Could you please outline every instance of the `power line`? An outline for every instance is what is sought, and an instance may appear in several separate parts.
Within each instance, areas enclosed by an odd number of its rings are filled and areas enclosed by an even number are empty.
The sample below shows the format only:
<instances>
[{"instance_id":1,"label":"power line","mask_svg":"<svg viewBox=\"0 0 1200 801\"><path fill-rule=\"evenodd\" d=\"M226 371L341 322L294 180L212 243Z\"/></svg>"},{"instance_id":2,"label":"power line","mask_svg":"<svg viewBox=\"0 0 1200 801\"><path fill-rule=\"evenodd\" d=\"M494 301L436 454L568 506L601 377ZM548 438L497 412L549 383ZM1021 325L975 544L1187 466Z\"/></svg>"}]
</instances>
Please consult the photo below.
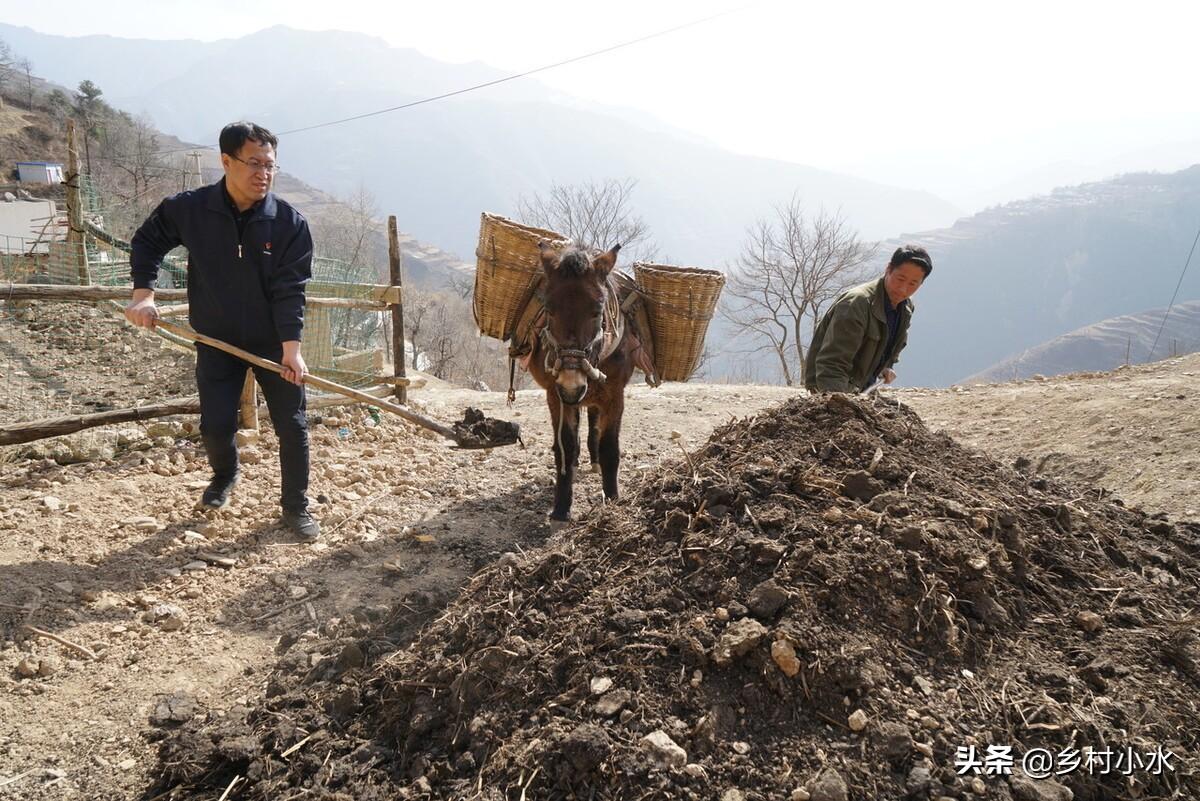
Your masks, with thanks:
<instances>
[{"instance_id":1,"label":"power line","mask_svg":"<svg viewBox=\"0 0 1200 801\"><path fill-rule=\"evenodd\" d=\"M1198 242L1200 242L1200 230L1199 228L1185 263L1178 282L1159 329L1149 354L1147 361L1151 361L1171 310L1178 295L1191 260L1196 248Z\"/></svg>"},{"instance_id":2,"label":"power line","mask_svg":"<svg viewBox=\"0 0 1200 801\"><path fill-rule=\"evenodd\" d=\"M280 132L277 136L289 135L351 122L423 105L519 79L622 49L671 34L740 12L759 4L763 0L754 0L741 6L688 22L584 54L511 75L403 104L348 117ZM191 146L157 151L152 155L165 155L196 150L213 150L213 146Z\"/></svg>"},{"instance_id":3,"label":"power line","mask_svg":"<svg viewBox=\"0 0 1200 801\"><path fill-rule=\"evenodd\" d=\"M284 131L277 135L281 136L314 130L381 115L426 104L511 81L595 57L718 19L744 10L756 4L762 0L757 0L748 4L617 44L567 59L471 86L399 105L340 119Z\"/></svg>"}]
</instances>

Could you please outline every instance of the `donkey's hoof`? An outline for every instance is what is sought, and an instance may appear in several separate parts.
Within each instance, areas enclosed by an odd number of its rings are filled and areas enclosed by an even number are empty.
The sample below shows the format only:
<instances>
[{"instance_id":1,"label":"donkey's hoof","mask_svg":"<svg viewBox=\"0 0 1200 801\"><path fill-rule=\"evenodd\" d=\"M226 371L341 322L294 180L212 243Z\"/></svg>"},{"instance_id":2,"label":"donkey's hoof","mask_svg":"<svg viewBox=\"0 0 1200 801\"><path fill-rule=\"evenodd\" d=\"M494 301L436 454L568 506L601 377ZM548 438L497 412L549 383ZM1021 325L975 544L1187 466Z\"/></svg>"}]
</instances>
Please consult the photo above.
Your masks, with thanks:
<instances>
[{"instance_id":1,"label":"donkey's hoof","mask_svg":"<svg viewBox=\"0 0 1200 801\"><path fill-rule=\"evenodd\" d=\"M599 462L590 462L590 469L592 473L601 473L601 468Z\"/></svg>"}]
</instances>

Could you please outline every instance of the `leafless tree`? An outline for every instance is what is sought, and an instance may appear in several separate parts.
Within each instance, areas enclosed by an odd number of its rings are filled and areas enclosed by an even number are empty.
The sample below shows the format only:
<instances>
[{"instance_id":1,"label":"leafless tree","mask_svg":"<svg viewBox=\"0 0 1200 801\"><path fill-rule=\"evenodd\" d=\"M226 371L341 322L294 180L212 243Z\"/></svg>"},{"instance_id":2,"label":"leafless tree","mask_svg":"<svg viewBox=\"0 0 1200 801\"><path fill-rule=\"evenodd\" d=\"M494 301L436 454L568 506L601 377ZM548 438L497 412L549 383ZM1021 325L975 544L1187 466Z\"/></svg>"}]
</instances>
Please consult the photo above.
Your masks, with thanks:
<instances>
[{"instance_id":1,"label":"leafless tree","mask_svg":"<svg viewBox=\"0 0 1200 801\"><path fill-rule=\"evenodd\" d=\"M523 222L558 232L570 238L579 246L587 249L602 250L620 243L631 260L654 258L657 249L651 244L649 226L633 211L631 197L637 182L632 179L610 180L572 185L553 184L547 193L517 198L517 214Z\"/></svg>"},{"instance_id":2,"label":"leafless tree","mask_svg":"<svg viewBox=\"0 0 1200 801\"><path fill-rule=\"evenodd\" d=\"M11 81L15 74L14 68L16 59L9 44L0 38L0 108L3 108L3 97L5 89Z\"/></svg>"},{"instance_id":3,"label":"leafless tree","mask_svg":"<svg viewBox=\"0 0 1200 801\"><path fill-rule=\"evenodd\" d=\"M71 116L73 110L71 102L66 93L59 89L55 88L50 91L46 98L45 103L47 111L57 123L64 123L67 118Z\"/></svg>"},{"instance_id":4,"label":"leafless tree","mask_svg":"<svg viewBox=\"0 0 1200 801\"><path fill-rule=\"evenodd\" d=\"M474 277L473 273L466 273L455 270L449 270L447 276L447 284L450 290L459 297L466 300L471 298L474 288Z\"/></svg>"},{"instance_id":5,"label":"leafless tree","mask_svg":"<svg viewBox=\"0 0 1200 801\"><path fill-rule=\"evenodd\" d=\"M26 87L26 105L29 110L33 110L34 106L33 62L27 58L21 58L15 62L15 66L24 76Z\"/></svg>"},{"instance_id":6,"label":"leafless tree","mask_svg":"<svg viewBox=\"0 0 1200 801\"><path fill-rule=\"evenodd\" d=\"M314 241L320 255L329 259L329 264L337 265L337 273L328 277L333 280L351 284L375 284L383 265L383 224L378 218L378 205L372 194L361 185L355 192L341 201L336 207L314 218L311 224ZM379 313L348 309L336 311L333 316L334 344L340 347L356 349L374 340L379 330L380 318Z\"/></svg>"},{"instance_id":7,"label":"leafless tree","mask_svg":"<svg viewBox=\"0 0 1200 801\"><path fill-rule=\"evenodd\" d=\"M340 203L330 211L322 214L313 221L313 235L324 254L350 265L362 283L372 283L377 277L374 272L383 262L379 261L379 247L384 230L383 223L378 219L379 209L376 198L361 184L358 189L348 196L340 199Z\"/></svg>"},{"instance_id":8,"label":"leafless tree","mask_svg":"<svg viewBox=\"0 0 1200 801\"><path fill-rule=\"evenodd\" d=\"M426 349L429 362L429 372L440 379L449 380L453 377L456 360L461 350L461 332L456 324L458 318L451 311L448 304L443 300L432 305L429 323L429 335Z\"/></svg>"},{"instance_id":9,"label":"leafless tree","mask_svg":"<svg viewBox=\"0 0 1200 801\"><path fill-rule=\"evenodd\" d=\"M414 370L420 369L419 360L423 352L428 322L436 300L432 294L414 287L406 287L404 295L404 322L408 341L412 349L412 360L411 365Z\"/></svg>"},{"instance_id":10,"label":"leafless tree","mask_svg":"<svg viewBox=\"0 0 1200 801\"><path fill-rule=\"evenodd\" d=\"M120 202L131 206L136 216L145 216L158 202L160 193L150 191L170 175L171 170L159 153L159 143L157 133L147 118L140 117L127 120L116 120L100 129L99 154L104 157L104 165L117 176L110 187ZM169 188L164 184L163 193Z\"/></svg>"},{"instance_id":11,"label":"leafless tree","mask_svg":"<svg viewBox=\"0 0 1200 801\"><path fill-rule=\"evenodd\" d=\"M758 344L754 350L770 350L777 356L784 381L789 386L801 384L808 336L826 305L843 290L864 278L865 269L874 252L874 246L864 244L842 216L822 210L814 215L806 214L796 196L787 204L776 207L774 220L761 220L748 230L742 256L725 290L721 311L739 333L749 334Z\"/></svg>"},{"instance_id":12,"label":"leafless tree","mask_svg":"<svg viewBox=\"0 0 1200 801\"><path fill-rule=\"evenodd\" d=\"M474 324L469 301L450 291L405 287L405 323L408 346L412 348L412 369L422 369L441 379L473 387L484 384L494 389L506 384L508 376L507 347L493 340L479 336Z\"/></svg>"}]
</instances>

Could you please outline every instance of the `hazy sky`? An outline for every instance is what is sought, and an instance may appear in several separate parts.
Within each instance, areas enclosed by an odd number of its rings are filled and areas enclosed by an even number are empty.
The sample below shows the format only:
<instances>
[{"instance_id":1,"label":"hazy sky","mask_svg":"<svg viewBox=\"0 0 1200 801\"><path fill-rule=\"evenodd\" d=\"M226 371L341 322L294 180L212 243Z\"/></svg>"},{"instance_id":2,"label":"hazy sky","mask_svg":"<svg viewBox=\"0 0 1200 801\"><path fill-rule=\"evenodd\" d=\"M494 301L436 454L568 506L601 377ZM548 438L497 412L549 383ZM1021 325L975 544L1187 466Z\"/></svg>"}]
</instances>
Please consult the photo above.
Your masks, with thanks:
<instances>
[{"instance_id":1,"label":"hazy sky","mask_svg":"<svg viewBox=\"0 0 1200 801\"><path fill-rule=\"evenodd\" d=\"M364 32L447 61L480 60L505 70L522 71L734 8L727 16L655 40L539 75L537 79L583 98L652 111L661 118L739 152L770 156L934 191L968 210L988 202L1130 169L1175 169L1200 161L1200 104L1195 103L1200 2L1150 0L1128 3L1009 0L1005 2L807 2L715 0L608 0L604 2L408 3L187 0L58 1L51 6L7 1L0 19L49 33L72 35L99 33L134 37L215 39L241 36L271 25Z\"/></svg>"}]
</instances>

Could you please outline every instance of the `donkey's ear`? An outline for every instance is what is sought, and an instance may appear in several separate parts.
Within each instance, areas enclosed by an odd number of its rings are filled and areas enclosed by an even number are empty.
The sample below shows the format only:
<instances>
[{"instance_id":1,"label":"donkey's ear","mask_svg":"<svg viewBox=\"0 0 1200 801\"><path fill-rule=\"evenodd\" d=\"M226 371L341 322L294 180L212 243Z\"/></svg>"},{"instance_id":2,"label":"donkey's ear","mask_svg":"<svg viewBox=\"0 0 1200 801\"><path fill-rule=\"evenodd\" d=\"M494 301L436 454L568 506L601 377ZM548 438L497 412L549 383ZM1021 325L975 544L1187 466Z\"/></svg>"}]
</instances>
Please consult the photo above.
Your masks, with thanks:
<instances>
[{"instance_id":1,"label":"donkey's ear","mask_svg":"<svg viewBox=\"0 0 1200 801\"><path fill-rule=\"evenodd\" d=\"M592 261L593 268L603 275L607 275L615 266L618 253L622 246L618 243L609 250L598 255Z\"/></svg>"},{"instance_id":2,"label":"donkey's ear","mask_svg":"<svg viewBox=\"0 0 1200 801\"><path fill-rule=\"evenodd\" d=\"M560 260L558 250L550 244L548 240L543 239L539 241L538 246L543 267L548 273L557 269Z\"/></svg>"}]
</instances>

